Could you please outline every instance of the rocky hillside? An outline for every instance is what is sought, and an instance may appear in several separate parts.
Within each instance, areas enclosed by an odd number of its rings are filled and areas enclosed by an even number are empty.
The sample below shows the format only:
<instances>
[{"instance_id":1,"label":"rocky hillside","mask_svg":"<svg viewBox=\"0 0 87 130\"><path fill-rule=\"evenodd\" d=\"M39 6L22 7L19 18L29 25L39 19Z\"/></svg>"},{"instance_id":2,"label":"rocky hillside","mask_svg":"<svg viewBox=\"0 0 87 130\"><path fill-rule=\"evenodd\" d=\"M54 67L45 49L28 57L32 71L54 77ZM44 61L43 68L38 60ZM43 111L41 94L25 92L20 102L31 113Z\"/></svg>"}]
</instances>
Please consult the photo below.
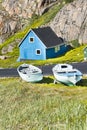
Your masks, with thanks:
<instances>
[{"instance_id":1,"label":"rocky hillside","mask_svg":"<svg viewBox=\"0 0 87 130\"><path fill-rule=\"evenodd\" d=\"M68 41L76 40L76 39L78 40L80 44L85 43L87 43L87 0L75 0L75 1L69 4L66 4L60 11L56 16L53 21L52 21L50 25L57 34L57 35L61 36L67 40Z\"/></svg>"},{"instance_id":2,"label":"rocky hillside","mask_svg":"<svg viewBox=\"0 0 87 130\"><path fill-rule=\"evenodd\" d=\"M41 15L51 8L55 3L57 1L63 1L61 0L1 0L0 3L0 43L2 43L12 34L13 34L19 30L21 30L28 22L29 24L29 20L32 16L32 15L36 14L37 15Z\"/></svg>"},{"instance_id":3,"label":"rocky hillside","mask_svg":"<svg viewBox=\"0 0 87 130\"><path fill-rule=\"evenodd\" d=\"M19 30L20 30L28 24L30 19L31 19L32 15L36 14L37 15L41 15L47 11L53 6L56 4L58 4L64 1L64 0L1 0L0 3L0 44L4 42L8 37L12 35ZM53 21L51 21L49 25L51 26L53 30L57 33L58 36L62 36L64 38L68 41L77 40L78 38L79 43L87 43L87 0L75 0L74 2L67 4L59 11ZM68 1L72 1L74 0L70 0ZM69 0L66 0L67 1Z\"/></svg>"}]
</instances>

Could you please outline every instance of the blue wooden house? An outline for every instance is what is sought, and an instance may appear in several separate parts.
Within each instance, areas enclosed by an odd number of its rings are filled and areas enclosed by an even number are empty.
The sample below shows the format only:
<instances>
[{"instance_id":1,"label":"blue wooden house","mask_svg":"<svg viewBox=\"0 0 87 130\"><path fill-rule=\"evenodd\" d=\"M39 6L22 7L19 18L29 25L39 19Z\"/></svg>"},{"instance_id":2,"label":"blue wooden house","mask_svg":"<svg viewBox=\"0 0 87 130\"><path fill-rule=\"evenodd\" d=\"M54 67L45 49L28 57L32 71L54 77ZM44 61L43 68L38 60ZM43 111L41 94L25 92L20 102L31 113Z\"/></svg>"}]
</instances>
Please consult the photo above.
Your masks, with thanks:
<instances>
[{"instance_id":1,"label":"blue wooden house","mask_svg":"<svg viewBox=\"0 0 87 130\"><path fill-rule=\"evenodd\" d=\"M68 49L68 47L64 42L64 40L60 37L58 37L50 27L42 27L44 28L39 28L31 29L23 39L19 45L19 56L18 61L25 60L45 60L45 59L57 57L64 54Z\"/></svg>"}]
</instances>

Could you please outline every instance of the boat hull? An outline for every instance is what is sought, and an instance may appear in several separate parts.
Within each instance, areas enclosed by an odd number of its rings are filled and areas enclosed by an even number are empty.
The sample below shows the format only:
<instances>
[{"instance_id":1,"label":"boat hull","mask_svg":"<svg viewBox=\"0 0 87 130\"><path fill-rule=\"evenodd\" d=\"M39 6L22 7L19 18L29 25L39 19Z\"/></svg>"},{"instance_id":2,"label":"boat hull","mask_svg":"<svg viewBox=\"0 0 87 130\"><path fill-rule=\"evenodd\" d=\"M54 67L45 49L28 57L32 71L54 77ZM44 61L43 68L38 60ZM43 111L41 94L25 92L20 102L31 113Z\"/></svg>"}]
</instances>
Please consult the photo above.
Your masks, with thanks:
<instances>
[{"instance_id":1,"label":"boat hull","mask_svg":"<svg viewBox=\"0 0 87 130\"><path fill-rule=\"evenodd\" d=\"M60 82L69 86L77 85L75 84L80 81L82 79L82 75L75 75L69 76L59 75L55 73L54 72L54 76L57 82Z\"/></svg>"},{"instance_id":2,"label":"boat hull","mask_svg":"<svg viewBox=\"0 0 87 130\"><path fill-rule=\"evenodd\" d=\"M72 86L72 85L76 85L76 83L82 79L82 74L78 69L72 68L74 67L68 64L58 64L54 67L53 68L52 70L55 78L56 83L57 82L60 82L67 85Z\"/></svg>"},{"instance_id":3,"label":"boat hull","mask_svg":"<svg viewBox=\"0 0 87 130\"><path fill-rule=\"evenodd\" d=\"M19 66L17 69L19 75L24 81L29 82L38 82L42 80L43 79L43 75L41 70L38 68L34 66L26 64L22 64L24 65Z\"/></svg>"},{"instance_id":4,"label":"boat hull","mask_svg":"<svg viewBox=\"0 0 87 130\"><path fill-rule=\"evenodd\" d=\"M43 75L41 73L37 74L29 74L27 75L19 72L20 77L25 81L28 82L38 82L42 80L43 79Z\"/></svg>"}]
</instances>

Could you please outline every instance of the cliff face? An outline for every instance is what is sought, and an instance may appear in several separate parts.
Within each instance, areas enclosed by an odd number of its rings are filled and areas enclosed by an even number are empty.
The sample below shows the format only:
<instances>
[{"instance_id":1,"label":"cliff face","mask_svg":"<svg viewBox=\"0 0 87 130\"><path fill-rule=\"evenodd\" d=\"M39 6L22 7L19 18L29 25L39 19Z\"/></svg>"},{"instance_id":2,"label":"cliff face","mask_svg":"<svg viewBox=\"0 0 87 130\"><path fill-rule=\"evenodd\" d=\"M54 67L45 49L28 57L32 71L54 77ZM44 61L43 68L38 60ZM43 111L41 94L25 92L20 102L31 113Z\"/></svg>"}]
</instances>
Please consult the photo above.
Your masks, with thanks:
<instances>
[{"instance_id":1,"label":"cliff face","mask_svg":"<svg viewBox=\"0 0 87 130\"><path fill-rule=\"evenodd\" d=\"M80 44L85 43L87 43L87 0L77 0L69 4L64 6L56 16L53 21L52 21L50 25L57 34L58 36L62 36L64 38L68 41L70 41L78 39L78 40Z\"/></svg>"},{"instance_id":2,"label":"cliff face","mask_svg":"<svg viewBox=\"0 0 87 130\"><path fill-rule=\"evenodd\" d=\"M42 15L45 11L45 10L53 5L56 1L60 2L64 0L3 0L2 4L1 2L0 5L0 43L2 43L12 34L23 28L24 24L25 26L26 24L32 16L33 14ZM66 39L68 41L70 41L78 39L79 41L79 43L87 43L87 0L75 0L75 1L69 4L67 4L60 10L52 22L49 24L52 28L57 34L57 35L62 37Z\"/></svg>"},{"instance_id":3,"label":"cliff face","mask_svg":"<svg viewBox=\"0 0 87 130\"><path fill-rule=\"evenodd\" d=\"M12 34L21 29L22 29L23 26L27 24L25 23L28 23L30 18L31 18L33 14L42 15L43 12L44 14L45 9L52 5L53 4L57 1L60 1L58 0L3 0L1 4L0 2L0 43L3 43L7 37L8 37Z\"/></svg>"},{"instance_id":4,"label":"cliff face","mask_svg":"<svg viewBox=\"0 0 87 130\"><path fill-rule=\"evenodd\" d=\"M3 1L2 5L9 14L11 16L17 15L18 17L23 18L32 18L30 17L34 14L32 13L38 14L36 15L42 14L42 10L48 6L50 4L56 1L59 1L57 0L4 0L4 3Z\"/></svg>"}]
</instances>

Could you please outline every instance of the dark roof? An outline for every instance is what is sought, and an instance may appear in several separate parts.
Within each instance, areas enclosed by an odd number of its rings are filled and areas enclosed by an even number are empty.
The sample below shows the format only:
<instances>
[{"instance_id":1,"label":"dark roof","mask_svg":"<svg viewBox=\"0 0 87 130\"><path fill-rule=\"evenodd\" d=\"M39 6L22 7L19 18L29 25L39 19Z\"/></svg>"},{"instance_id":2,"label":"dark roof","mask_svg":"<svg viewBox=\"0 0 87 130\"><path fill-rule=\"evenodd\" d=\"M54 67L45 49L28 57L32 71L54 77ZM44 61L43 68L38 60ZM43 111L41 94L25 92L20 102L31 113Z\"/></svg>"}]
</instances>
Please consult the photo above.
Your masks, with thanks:
<instances>
[{"instance_id":1,"label":"dark roof","mask_svg":"<svg viewBox=\"0 0 87 130\"><path fill-rule=\"evenodd\" d=\"M44 28L39 28L31 29L39 38L45 45L47 47L51 47L64 43L64 40L60 37L57 36L53 30L49 27L42 27ZM30 31L29 29L29 31L22 40L19 44L18 46L20 47L20 46L25 39L28 35Z\"/></svg>"},{"instance_id":2,"label":"dark roof","mask_svg":"<svg viewBox=\"0 0 87 130\"><path fill-rule=\"evenodd\" d=\"M34 32L46 46L47 47L55 46L60 44L64 42L62 38L57 36L54 32L50 27L42 27L44 28L40 28L32 29Z\"/></svg>"}]
</instances>

